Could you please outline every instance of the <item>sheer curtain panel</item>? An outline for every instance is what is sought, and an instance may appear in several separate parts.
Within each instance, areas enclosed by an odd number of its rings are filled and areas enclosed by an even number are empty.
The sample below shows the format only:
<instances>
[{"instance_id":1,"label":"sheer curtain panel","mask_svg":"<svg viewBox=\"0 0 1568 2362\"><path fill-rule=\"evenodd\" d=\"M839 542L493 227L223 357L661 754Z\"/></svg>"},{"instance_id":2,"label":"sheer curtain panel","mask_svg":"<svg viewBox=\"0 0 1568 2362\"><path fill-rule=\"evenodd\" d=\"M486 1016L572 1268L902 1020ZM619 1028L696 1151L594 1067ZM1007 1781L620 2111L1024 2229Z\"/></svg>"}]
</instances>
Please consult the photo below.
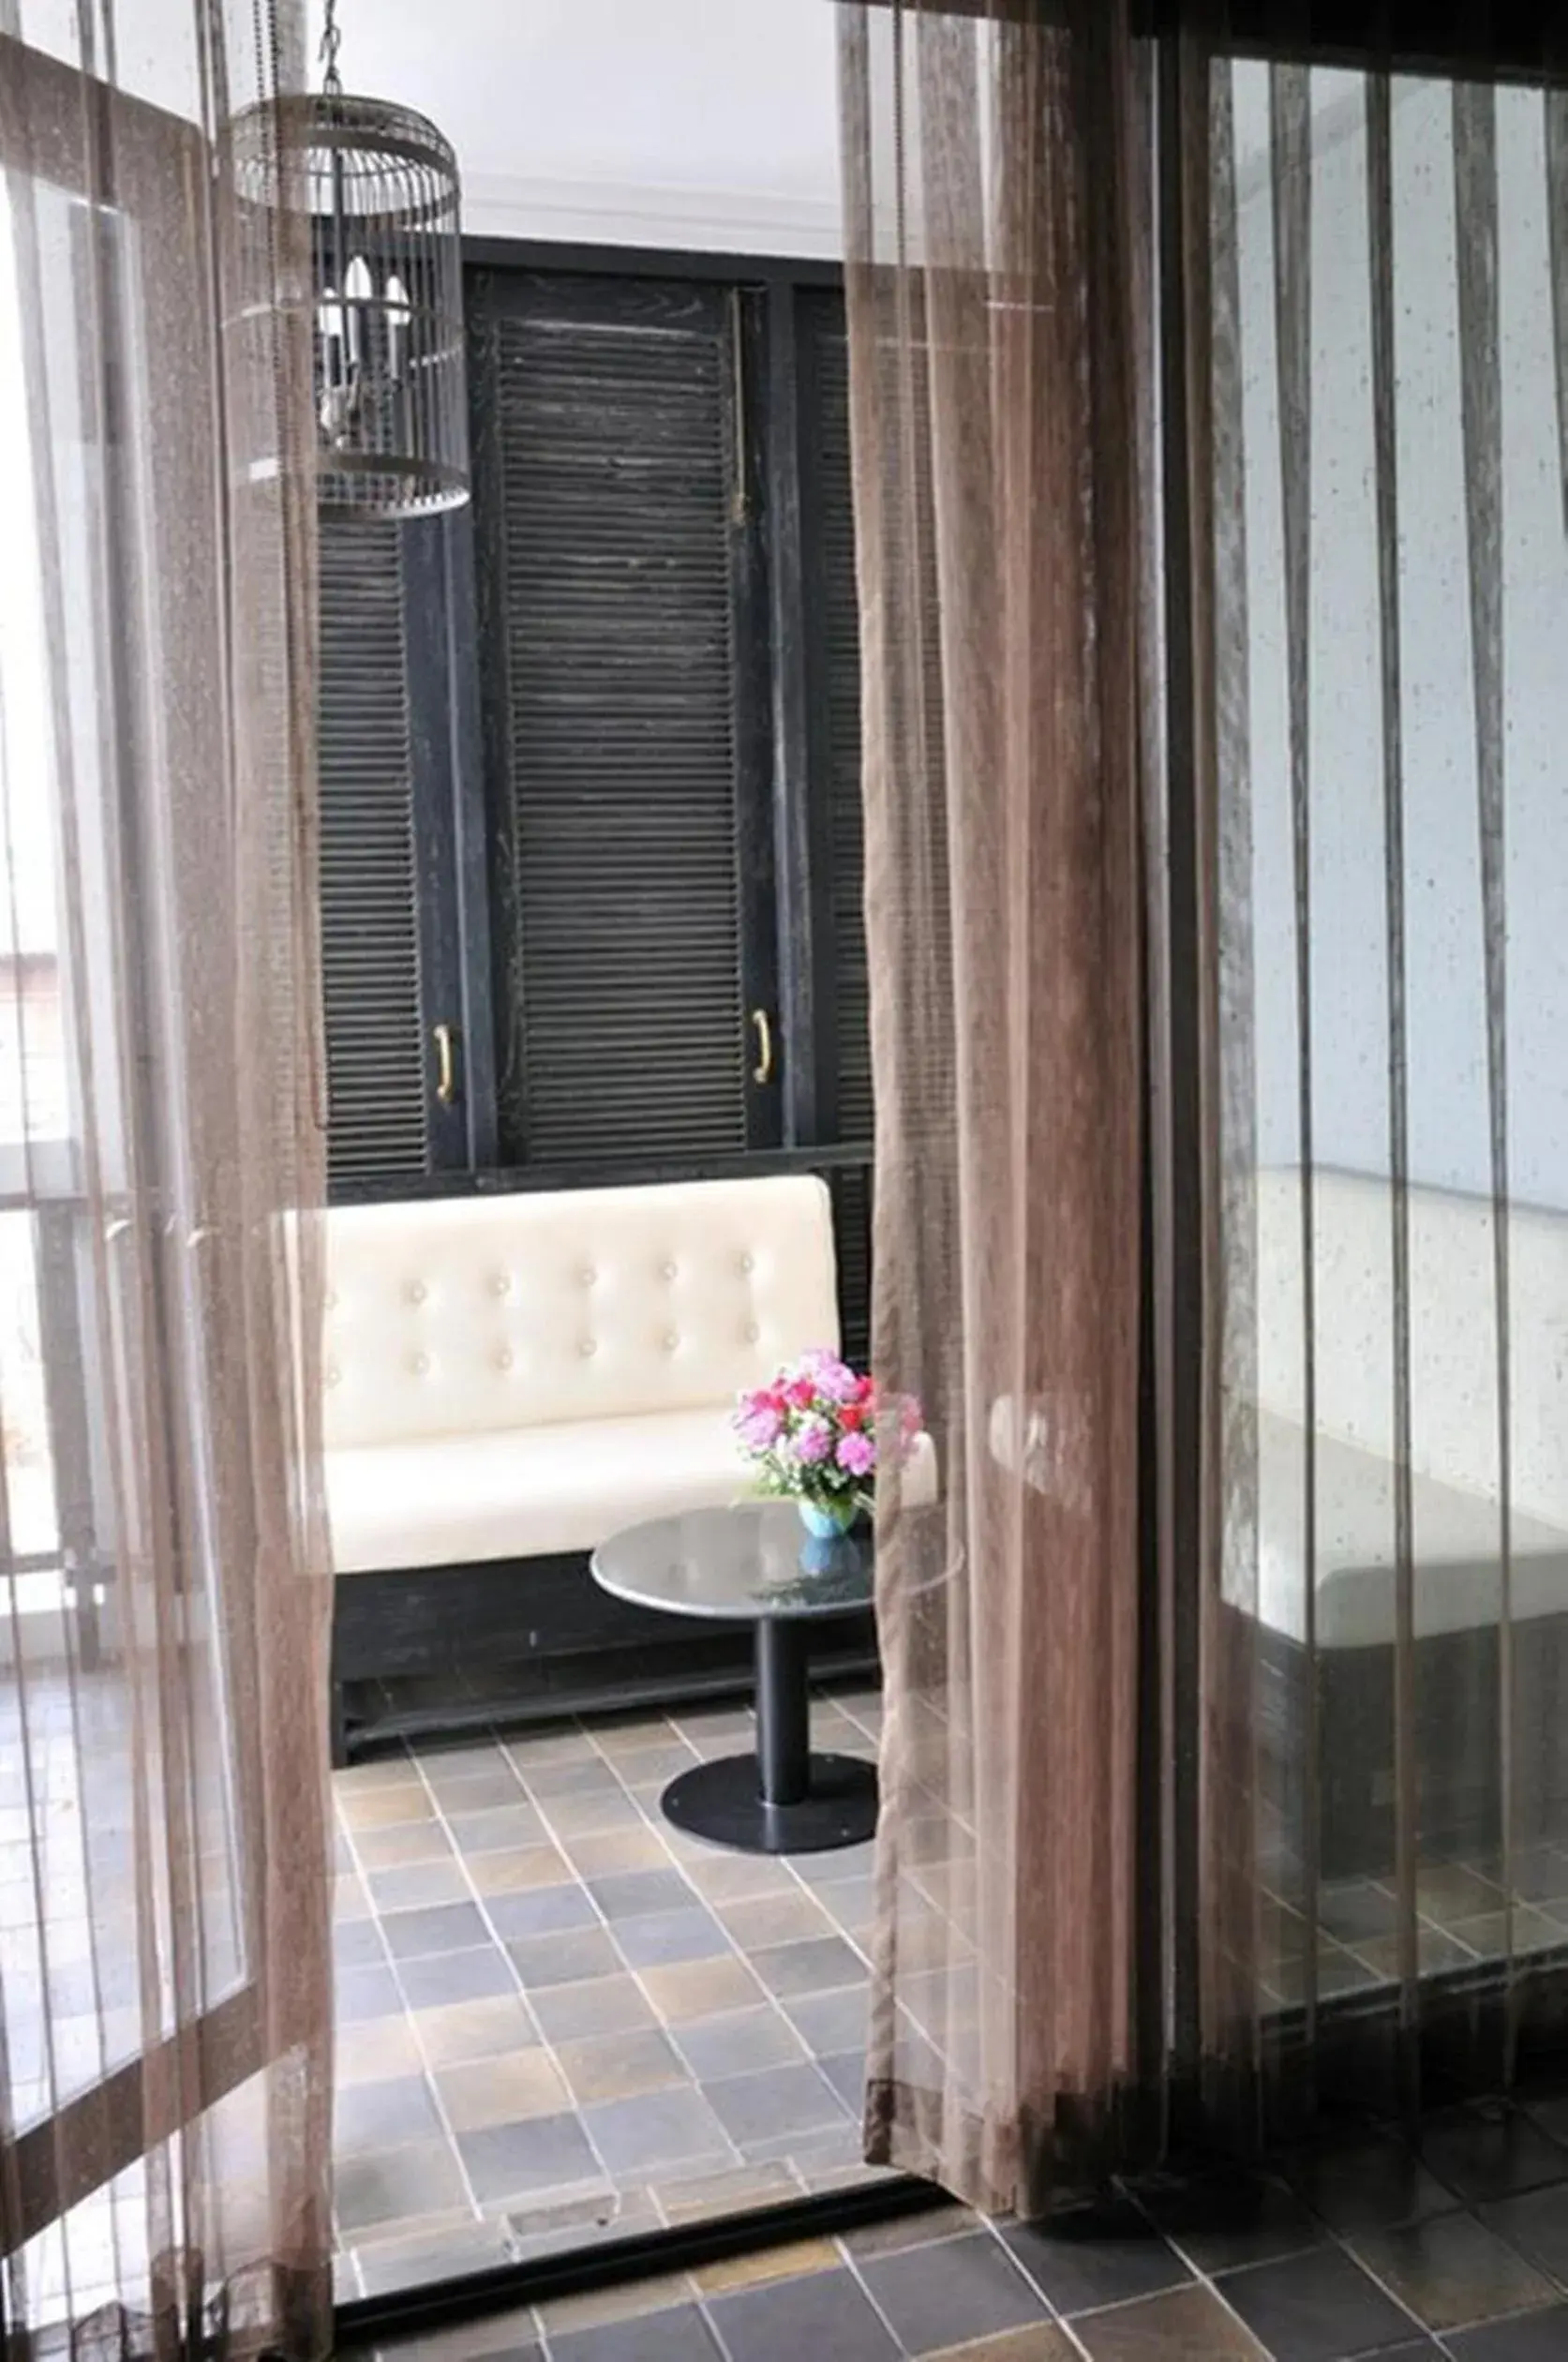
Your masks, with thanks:
<instances>
[{"instance_id":1,"label":"sheer curtain panel","mask_svg":"<svg viewBox=\"0 0 1568 2362\"><path fill-rule=\"evenodd\" d=\"M866 4L840 11L855 500L861 620L868 936L876 1103L875 1361L884 1381L920 1398L943 1460L940 1505L905 1509L888 1475L879 1507L878 1608L888 1696L868 2115L870 2155L933 2176L983 2207L1036 2209L1056 2175L1085 2173L1121 2150L1140 2046L1134 1960L1137 1895L1141 1309L1141 740L1146 514L1140 479L1146 136L1125 7L1107 0L1047 8L1019 2L978 11Z\"/></svg>"},{"instance_id":2,"label":"sheer curtain panel","mask_svg":"<svg viewBox=\"0 0 1568 2362\"><path fill-rule=\"evenodd\" d=\"M1479 62L1448 74L1213 57L1194 111L1209 194L1212 279L1193 340L1208 347L1213 535L1196 553L1201 607L1212 593L1213 798L1211 1197L1209 1719L1224 1772L1210 1789L1203 1927L1214 1928L1204 1994L1206 2046L1246 2058L1265 2127L1287 2127L1326 2096L1413 2108L1436 2088L1501 2090L1538 2041L1561 2042L1568 2005L1568 945L1562 923L1568 555L1563 501L1565 247L1561 92L1487 75L1488 18L1459 10ZM1250 1915L1223 1904L1242 1853Z\"/></svg>"},{"instance_id":3,"label":"sheer curtain panel","mask_svg":"<svg viewBox=\"0 0 1568 2362\"><path fill-rule=\"evenodd\" d=\"M990 2207L1038 2205L1053 2181L1130 2160L1176 2123L1239 2145L1296 2131L1327 2101L1412 2113L1437 2091L1499 2093L1568 2025L1568 830L1561 752L1568 731L1568 294L1563 59L1514 57L1484 6L1447 12L1449 56L1313 62L1311 11L1247 8L1244 56L1215 4L1168 9L1145 50L1113 0L867 0L840 11L855 501L862 647L868 932L877 1120L874 1359L889 1386L920 1396L943 1459L940 1506L879 1502L878 1603L888 1693L868 2110L869 2150Z\"/></svg>"},{"instance_id":4,"label":"sheer curtain panel","mask_svg":"<svg viewBox=\"0 0 1568 2362\"><path fill-rule=\"evenodd\" d=\"M314 927L312 412L301 221L268 111L304 80L303 11L287 0L97 0L71 9L0 0L0 2273L8 2354L324 2353L330 2335L328 1845L325 1731L327 1599L315 1451L321 1132Z\"/></svg>"}]
</instances>

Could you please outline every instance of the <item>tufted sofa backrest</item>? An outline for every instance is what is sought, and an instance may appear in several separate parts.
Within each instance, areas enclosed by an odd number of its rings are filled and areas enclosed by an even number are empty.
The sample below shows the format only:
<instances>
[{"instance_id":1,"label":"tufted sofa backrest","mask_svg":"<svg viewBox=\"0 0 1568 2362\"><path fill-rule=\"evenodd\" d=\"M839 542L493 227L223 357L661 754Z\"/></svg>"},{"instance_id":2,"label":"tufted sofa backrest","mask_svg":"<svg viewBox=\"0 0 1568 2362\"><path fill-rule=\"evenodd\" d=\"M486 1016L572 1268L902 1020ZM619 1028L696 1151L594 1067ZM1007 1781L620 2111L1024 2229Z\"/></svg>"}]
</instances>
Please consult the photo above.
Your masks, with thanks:
<instances>
[{"instance_id":1,"label":"tufted sofa backrest","mask_svg":"<svg viewBox=\"0 0 1568 2362\"><path fill-rule=\"evenodd\" d=\"M329 1449L724 1404L799 1352L839 1341L829 1192L818 1177L793 1175L711 1183L437 1199L333 1208L328 1218L324 1423Z\"/></svg>"},{"instance_id":2,"label":"tufted sofa backrest","mask_svg":"<svg viewBox=\"0 0 1568 2362\"><path fill-rule=\"evenodd\" d=\"M1494 1500L1500 1491L1493 1212L1488 1199L1418 1187L1409 1192L1412 1460L1418 1473ZM1322 1431L1388 1459L1394 1452L1394 1311L1391 1188L1383 1178L1320 1170L1314 1190L1316 1411ZM1552 1522L1568 1525L1568 1215L1516 1206L1509 1215L1513 1491L1517 1509ZM1299 1422L1303 1404L1301 1182L1296 1169L1272 1169L1256 1175L1258 1398L1264 1408Z\"/></svg>"}]
</instances>

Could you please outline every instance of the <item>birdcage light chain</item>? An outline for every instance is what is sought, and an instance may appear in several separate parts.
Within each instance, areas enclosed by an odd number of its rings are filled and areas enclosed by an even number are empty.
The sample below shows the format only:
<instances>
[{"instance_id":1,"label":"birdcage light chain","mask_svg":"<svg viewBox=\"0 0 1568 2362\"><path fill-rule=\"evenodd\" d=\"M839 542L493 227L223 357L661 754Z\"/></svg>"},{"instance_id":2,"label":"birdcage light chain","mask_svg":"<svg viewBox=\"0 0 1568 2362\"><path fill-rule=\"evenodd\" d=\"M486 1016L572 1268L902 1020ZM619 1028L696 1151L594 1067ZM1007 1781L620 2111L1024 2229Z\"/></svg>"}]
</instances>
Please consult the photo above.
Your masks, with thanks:
<instances>
[{"instance_id":1,"label":"birdcage light chain","mask_svg":"<svg viewBox=\"0 0 1568 2362\"><path fill-rule=\"evenodd\" d=\"M322 95L332 97L341 96L343 87L339 65L341 29L337 22L336 0L326 0L323 31L319 53L324 65Z\"/></svg>"}]
</instances>

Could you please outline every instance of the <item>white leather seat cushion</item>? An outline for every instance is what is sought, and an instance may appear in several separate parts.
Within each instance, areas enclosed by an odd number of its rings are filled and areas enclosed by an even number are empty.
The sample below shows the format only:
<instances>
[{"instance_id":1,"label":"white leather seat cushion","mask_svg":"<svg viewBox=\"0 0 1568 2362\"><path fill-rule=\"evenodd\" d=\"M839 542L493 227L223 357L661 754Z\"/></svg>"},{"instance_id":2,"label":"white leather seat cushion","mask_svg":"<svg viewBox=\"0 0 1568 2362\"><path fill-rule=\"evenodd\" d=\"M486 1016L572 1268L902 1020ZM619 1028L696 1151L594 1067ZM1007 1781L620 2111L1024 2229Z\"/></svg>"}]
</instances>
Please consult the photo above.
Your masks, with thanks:
<instances>
[{"instance_id":1,"label":"white leather seat cushion","mask_svg":"<svg viewBox=\"0 0 1568 2362\"><path fill-rule=\"evenodd\" d=\"M1341 1649L1391 1643L1396 1637L1395 1485L1391 1460L1320 1434L1317 1448L1317 1641L1320 1648ZM1412 1483L1414 1550L1414 1627L1418 1637L1473 1629L1497 1622L1501 1604L1498 1502L1417 1474ZM1262 1622L1299 1642L1306 1639L1304 1432L1297 1423L1264 1413L1259 1418L1258 1612ZM1568 1532L1516 1513L1512 1536L1512 1607L1516 1620L1568 1611ZM1234 1604L1246 1606L1247 1570L1231 1565L1226 1587Z\"/></svg>"},{"instance_id":2,"label":"white leather seat cushion","mask_svg":"<svg viewBox=\"0 0 1568 2362\"><path fill-rule=\"evenodd\" d=\"M336 1451L326 1456L326 1473L335 1570L339 1574L458 1564L591 1549L618 1531L647 1520L749 1498L753 1473L737 1447L726 1408L654 1414ZM929 1438L921 1437L905 1478L904 1500L913 1505L935 1498L937 1462Z\"/></svg>"},{"instance_id":3,"label":"white leather seat cushion","mask_svg":"<svg viewBox=\"0 0 1568 2362\"><path fill-rule=\"evenodd\" d=\"M338 1573L462 1563L590 1549L620 1529L648 1519L739 1500L748 1489L749 1471L737 1447L727 1410L709 1408L575 1422L335 1451L327 1456L326 1475L335 1566Z\"/></svg>"}]
</instances>

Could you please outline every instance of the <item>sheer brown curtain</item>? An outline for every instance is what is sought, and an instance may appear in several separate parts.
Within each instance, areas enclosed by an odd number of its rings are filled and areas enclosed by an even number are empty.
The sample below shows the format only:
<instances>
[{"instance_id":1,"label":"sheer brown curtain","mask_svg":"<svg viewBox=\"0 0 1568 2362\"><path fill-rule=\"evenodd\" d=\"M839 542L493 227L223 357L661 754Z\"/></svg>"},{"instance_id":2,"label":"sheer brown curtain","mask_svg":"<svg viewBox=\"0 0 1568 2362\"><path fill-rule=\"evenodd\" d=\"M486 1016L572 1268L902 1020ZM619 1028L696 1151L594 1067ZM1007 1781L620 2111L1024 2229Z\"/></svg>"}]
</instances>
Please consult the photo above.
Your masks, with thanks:
<instances>
[{"instance_id":1,"label":"sheer brown curtain","mask_svg":"<svg viewBox=\"0 0 1568 2362\"><path fill-rule=\"evenodd\" d=\"M1053 2177L1128 2158L1165 2111L1238 2144L1299 2130L1325 2101L1413 2111L1436 2090L1498 2091L1563 2029L1568 1984L1568 983L1561 747L1568 733L1563 82L1504 77L1485 7L1454 16L1469 61L1314 65L1299 11L1272 59L1228 52L1221 7L1192 5L1160 33L1157 110L1121 9L1056 0L946 9L911 0L841 12L878 1183L874 1351L885 1380L921 1396L944 1461L940 1507L880 1503L878 1596L889 1702L869 2102L869 2150L991 2206L1034 2206ZM1159 218L1158 337L1148 252Z\"/></svg>"},{"instance_id":2,"label":"sheer brown curtain","mask_svg":"<svg viewBox=\"0 0 1568 2362\"><path fill-rule=\"evenodd\" d=\"M324 2352L330 2338L328 1847L325 1728L327 1600L314 1450L321 1139L315 969L309 355L296 297L309 268L265 109L305 78L301 7L120 3L65 11L0 0L0 2269L9 2353Z\"/></svg>"},{"instance_id":3,"label":"sheer brown curtain","mask_svg":"<svg viewBox=\"0 0 1568 2362\"><path fill-rule=\"evenodd\" d=\"M1561 919L1568 571L1562 501L1562 97L1510 81L1213 57L1189 112L1213 270L1189 328L1207 356L1213 533L1195 544L1194 580L1213 625L1211 841L1218 848L1206 961L1216 978L1212 1117L1210 1534L1205 2045L1248 2062L1264 2128L1289 2126L1327 2097L1413 2108L1437 2088L1501 2089L1538 2041L1560 2041L1568 2011L1568 969ZM1485 60L1487 12L1458 12Z\"/></svg>"},{"instance_id":4,"label":"sheer brown curtain","mask_svg":"<svg viewBox=\"0 0 1568 2362\"><path fill-rule=\"evenodd\" d=\"M1140 480L1147 129L1124 7L1091 0L959 13L917 4L841 10L849 335L863 671L868 934L877 1118L874 1358L886 1383L920 1398L943 1460L940 1506L904 1509L889 1477L879 1509L878 1608L889 1699L869 2081L869 2150L993 2209L1038 2207L1055 2175L1084 2172L1118 2150L1140 2044L1134 1963L1138 1792L1141 1203L1141 734L1146 519Z\"/></svg>"}]
</instances>

